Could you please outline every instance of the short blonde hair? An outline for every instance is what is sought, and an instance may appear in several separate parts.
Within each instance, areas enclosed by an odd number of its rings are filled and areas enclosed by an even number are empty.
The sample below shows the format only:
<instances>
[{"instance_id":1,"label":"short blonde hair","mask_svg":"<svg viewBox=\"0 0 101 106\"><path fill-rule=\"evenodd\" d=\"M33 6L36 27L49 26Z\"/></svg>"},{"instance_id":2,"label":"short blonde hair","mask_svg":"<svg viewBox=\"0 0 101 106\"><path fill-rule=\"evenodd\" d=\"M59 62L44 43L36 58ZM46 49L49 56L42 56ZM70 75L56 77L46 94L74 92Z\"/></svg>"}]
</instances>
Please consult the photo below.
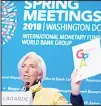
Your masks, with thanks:
<instances>
[{"instance_id":1,"label":"short blonde hair","mask_svg":"<svg viewBox=\"0 0 101 106\"><path fill-rule=\"evenodd\" d=\"M31 57L36 57L36 58L38 61L38 68L39 74L42 70L43 75L41 79L40 80L42 83L46 76L46 65L44 61L41 56L40 56L34 52L30 52L28 53L22 57L18 64L18 68L19 72L20 73L22 65L26 58Z\"/></svg>"}]
</instances>

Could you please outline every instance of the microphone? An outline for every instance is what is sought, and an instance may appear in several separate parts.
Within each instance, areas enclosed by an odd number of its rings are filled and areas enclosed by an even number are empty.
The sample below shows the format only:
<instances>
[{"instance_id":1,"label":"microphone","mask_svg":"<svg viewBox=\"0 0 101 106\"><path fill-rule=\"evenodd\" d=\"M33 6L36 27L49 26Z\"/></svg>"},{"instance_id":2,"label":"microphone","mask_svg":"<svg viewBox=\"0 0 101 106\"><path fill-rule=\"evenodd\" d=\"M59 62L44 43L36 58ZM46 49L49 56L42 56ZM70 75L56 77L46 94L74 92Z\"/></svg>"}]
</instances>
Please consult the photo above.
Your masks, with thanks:
<instances>
[{"instance_id":1,"label":"microphone","mask_svg":"<svg viewBox=\"0 0 101 106\"><path fill-rule=\"evenodd\" d=\"M24 86L28 86L30 83L31 82L26 82Z\"/></svg>"},{"instance_id":2,"label":"microphone","mask_svg":"<svg viewBox=\"0 0 101 106\"><path fill-rule=\"evenodd\" d=\"M28 87L30 84L30 82L25 82L24 87L25 85L24 89L25 91L29 91L29 87Z\"/></svg>"},{"instance_id":3,"label":"microphone","mask_svg":"<svg viewBox=\"0 0 101 106\"><path fill-rule=\"evenodd\" d=\"M20 91L28 91L29 90L28 85L31 83L29 82L25 82L20 89Z\"/></svg>"}]
</instances>

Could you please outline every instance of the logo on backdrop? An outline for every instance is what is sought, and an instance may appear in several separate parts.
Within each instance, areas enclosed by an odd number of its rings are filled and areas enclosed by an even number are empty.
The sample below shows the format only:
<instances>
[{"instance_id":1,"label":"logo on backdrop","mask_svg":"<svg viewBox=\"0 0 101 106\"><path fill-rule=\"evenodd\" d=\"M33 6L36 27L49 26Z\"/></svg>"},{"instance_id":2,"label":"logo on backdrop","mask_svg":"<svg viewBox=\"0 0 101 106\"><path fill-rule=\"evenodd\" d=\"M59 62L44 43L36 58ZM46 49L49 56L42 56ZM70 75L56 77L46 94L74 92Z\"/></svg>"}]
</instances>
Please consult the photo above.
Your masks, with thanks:
<instances>
[{"instance_id":1,"label":"logo on backdrop","mask_svg":"<svg viewBox=\"0 0 101 106\"><path fill-rule=\"evenodd\" d=\"M10 1L2 1L2 15L1 13L2 17L2 33L1 44L3 45L9 41L14 35L15 29L16 31L17 21L17 17L18 13L14 3Z\"/></svg>"}]
</instances>

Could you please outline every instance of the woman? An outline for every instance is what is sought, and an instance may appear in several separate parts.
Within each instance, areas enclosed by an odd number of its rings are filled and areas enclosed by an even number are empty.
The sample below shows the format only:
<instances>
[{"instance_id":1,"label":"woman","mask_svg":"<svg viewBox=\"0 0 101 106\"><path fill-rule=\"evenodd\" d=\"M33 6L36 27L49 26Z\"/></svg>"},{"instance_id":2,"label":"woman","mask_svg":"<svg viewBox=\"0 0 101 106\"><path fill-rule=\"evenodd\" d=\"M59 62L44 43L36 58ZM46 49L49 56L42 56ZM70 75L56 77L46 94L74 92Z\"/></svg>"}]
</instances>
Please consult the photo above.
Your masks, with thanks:
<instances>
[{"instance_id":1,"label":"woman","mask_svg":"<svg viewBox=\"0 0 101 106\"><path fill-rule=\"evenodd\" d=\"M46 74L46 66L44 60L39 55L34 52L30 52L28 53L24 56L22 58L19 62L18 64L18 68L21 78L25 85L25 91L29 91L30 90L32 92L33 96L33 103L31 104L36 105L68 105L70 104L59 91L58 89L52 88L43 88L42 86L42 82L44 81ZM79 89L80 89L81 81L76 83L75 84L75 79L77 72L78 71L74 71L71 76L71 95L70 99L73 106L78 105L83 106L84 104L82 97L80 94Z\"/></svg>"}]
</instances>

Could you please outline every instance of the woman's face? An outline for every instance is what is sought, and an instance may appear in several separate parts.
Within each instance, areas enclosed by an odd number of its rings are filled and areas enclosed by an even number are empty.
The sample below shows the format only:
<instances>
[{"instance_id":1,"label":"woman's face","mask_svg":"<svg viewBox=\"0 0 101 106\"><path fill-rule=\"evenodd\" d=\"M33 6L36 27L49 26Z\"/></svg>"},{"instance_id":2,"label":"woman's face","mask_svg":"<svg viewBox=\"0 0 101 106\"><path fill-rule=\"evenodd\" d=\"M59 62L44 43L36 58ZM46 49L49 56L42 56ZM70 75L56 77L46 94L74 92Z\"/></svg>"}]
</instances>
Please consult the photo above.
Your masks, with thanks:
<instances>
[{"instance_id":1,"label":"woman's face","mask_svg":"<svg viewBox=\"0 0 101 106\"><path fill-rule=\"evenodd\" d=\"M38 79L38 66L37 62L38 64L36 57L32 58L33 57L29 57L27 58L26 58L22 65L21 70L21 77L24 82L24 83L29 82L30 82L30 86L29 84L30 87L34 82L34 81Z\"/></svg>"}]
</instances>

